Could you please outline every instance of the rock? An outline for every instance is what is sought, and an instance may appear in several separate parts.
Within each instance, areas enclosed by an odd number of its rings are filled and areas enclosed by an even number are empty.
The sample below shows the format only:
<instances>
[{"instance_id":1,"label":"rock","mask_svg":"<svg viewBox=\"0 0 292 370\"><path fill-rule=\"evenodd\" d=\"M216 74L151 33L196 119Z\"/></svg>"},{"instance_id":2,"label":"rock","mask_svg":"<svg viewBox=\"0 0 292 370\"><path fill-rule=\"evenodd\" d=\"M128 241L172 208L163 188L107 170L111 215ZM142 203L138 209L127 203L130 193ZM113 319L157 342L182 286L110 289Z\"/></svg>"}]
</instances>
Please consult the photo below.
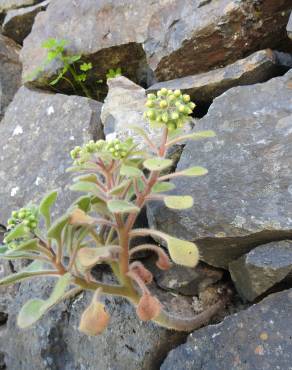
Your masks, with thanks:
<instances>
[{"instance_id":1,"label":"rock","mask_svg":"<svg viewBox=\"0 0 292 370\"><path fill-rule=\"evenodd\" d=\"M76 96L69 96L58 94L54 95L30 90L22 86L17 93L13 101L10 105L0 126L0 145L2 149L0 159L1 163L0 180L0 222L4 225L12 210L20 208L29 202L39 201L45 193L56 188L63 191L59 194L58 212L63 212L72 200L81 194L72 194L69 190L71 175L65 172L72 163L70 156L70 150L76 146L92 138L97 139L103 136L101 124L99 120L101 104L93 100Z\"/></svg>"},{"instance_id":2,"label":"rock","mask_svg":"<svg viewBox=\"0 0 292 370\"><path fill-rule=\"evenodd\" d=\"M0 121L4 114L5 110L8 105L12 100L17 90L20 86L21 82L21 72L22 68L19 59L19 53L20 49L18 45L12 40L0 34Z\"/></svg>"},{"instance_id":3,"label":"rock","mask_svg":"<svg viewBox=\"0 0 292 370\"><path fill-rule=\"evenodd\" d=\"M215 139L189 142L185 147L177 167L177 171L196 165L206 167L209 173L205 176L195 178L183 177L173 180L177 187L174 193L193 195L195 205L187 211L170 211L157 202L147 209L150 226L163 230L177 237L195 241L199 247L202 260L214 266L227 268L229 263L258 245L277 240L290 239L292 235L292 219L288 217L292 207L292 159L291 143L292 137L292 89L292 70L285 75L261 84L233 88L214 100L207 115L199 121L194 131L213 129L217 135Z\"/></svg>"},{"instance_id":4,"label":"rock","mask_svg":"<svg viewBox=\"0 0 292 370\"><path fill-rule=\"evenodd\" d=\"M49 0L47 0L35 5L28 7L17 9L15 9L8 11L4 20L2 27L3 34L11 38L19 44L22 44L24 40L31 31L34 20L36 15L41 11L45 10L49 3Z\"/></svg>"},{"instance_id":5,"label":"rock","mask_svg":"<svg viewBox=\"0 0 292 370\"><path fill-rule=\"evenodd\" d=\"M292 241L282 241L278 242L273 242L265 245L259 246L237 260L230 263L229 270L233 281L238 291L243 298L252 301L267 291L267 290L287 277L292 270Z\"/></svg>"},{"instance_id":6,"label":"rock","mask_svg":"<svg viewBox=\"0 0 292 370\"><path fill-rule=\"evenodd\" d=\"M292 39L292 12L291 12L287 26L287 33L289 38Z\"/></svg>"},{"instance_id":7,"label":"rock","mask_svg":"<svg viewBox=\"0 0 292 370\"><path fill-rule=\"evenodd\" d=\"M117 137L122 140L128 139L130 136L140 147L145 149L146 146L142 136L134 131L131 127L132 126L140 127L146 131L149 137L154 143L158 144L161 130L151 129L148 123L144 120L143 115L145 108L146 98L145 89L137 85L125 77L121 76L113 79L109 79L108 82L109 90L103 106L102 105L101 119L104 126L104 132L107 139Z\"/></svg>"},{"instance_id":8,"label":"rock","mask_svg":"<svg viewBox=\"0 0 292 370\"><path fill-rule=\"evenodd\" d=\"M201 263L195 268L188 268L178 265L174 265L170 270L156 273L155 278L159 287L163 289L170 290L181 294L186 295L192 296L197 295L204 290L209 286L217 282L221 279L223 275L222 271L208 266Z\"/></svg>"},{"instance_id":9,"label":"rock","mask_svg":"<svg viewBox=\"0 0 292 370\"><path fill-rule=\"evenodd\" d=\"M241 369L248 370L260 369L271 370L290 370L292 361L291 346L291 326L290 319L292 312L292 290L290 289L270 296L258 304L253 306L246 310L234 315L227 317L224 321L217 325L208 326L193 333L189 336L186 343L171 351L162 365L160 370L191 370L195 369L210 370L237 370Z\"/></svg>"},{"instance_id":10,"label":"rock","mask_svg":"<svg viewBox=\"0 0 292 370\"><path fill-rule=\"evenodd\" d=\"M288 69L292 67L292 55L267 49L258 51L247 57L225 67L204 73L173 80L158 83L150 87L146 92L153 92L159 90L164 87L168 89L179 89L190 95L192 99L197 105L199 109L208 108L213 99L232 87L242 85L249 85L266 81L273 77L284 74Z\"/></svg>"},{"instance_id":11,"label":"rock","mask_svg":"<svg viewBox=\"0 0 292 370\"><path fill-rule=\"evenodd\" d=\"M95 337L88 337L78 331L79 322L81 314L88 305L92 295L88 292L81 295L70 301L63 302L50 311L31 329L22 330L16 327L16 316L23 304L29 299L37 297L44 298L49 295L52 285L51 280L37 279L22 284L19 293L10 308L7 329L0 335L0 348L5 354L5 362L8 369L14 369L29 370L33 368L45 370L57 369L72 370L70 369L103 370L111 369L116 370L124 369L133 370L142 369L149 370L156 369L169 350L173 348L184 340L185 334L167 330L150 323L141 322L137 319L134 309L126 301L119 298L104 298L111 317L110 325L102 335ZM24 356L14 354L26 354Z\"/></svg>"},{"instance_id":12,"label":"rock","mask_svg":"<svg viewBox=\"0 0 292 370\"><path fill-rule=\"evenodd\" d=\"M223 0L203 2L199 0L182 2L178 0L154 1L146 7L144 0L106 1L85 0L78 2L53 0L45 13L38 14L32 31L25 41L22 56L24 67L24 76L30 75L42 62L46 52L40 45L49 37L62 38L66 37L71 44L67 46L69 53L81 54L94 64L93 76L104 76L109 68L122 67L124 74L135 82L146 83L152 80L152 72L159 81L172 79L202 72L231 63L246 55L262 48L287 48L287 38L285 30L291 6L290 0L268 0L264 3L251 0ZM42 73L34 77L34 84L42 85L54 74L59 66L53 63Z\"/></svg>"}]
</instances>

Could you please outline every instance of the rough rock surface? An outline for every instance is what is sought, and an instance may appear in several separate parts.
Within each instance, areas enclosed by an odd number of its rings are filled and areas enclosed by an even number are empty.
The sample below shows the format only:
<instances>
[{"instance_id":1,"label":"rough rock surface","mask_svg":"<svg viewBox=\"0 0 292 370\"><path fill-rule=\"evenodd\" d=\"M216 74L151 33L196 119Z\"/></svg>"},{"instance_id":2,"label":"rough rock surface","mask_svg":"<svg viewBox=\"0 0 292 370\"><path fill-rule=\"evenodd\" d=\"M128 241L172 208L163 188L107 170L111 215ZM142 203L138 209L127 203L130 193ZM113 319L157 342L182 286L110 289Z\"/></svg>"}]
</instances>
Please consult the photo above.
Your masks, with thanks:
<instances>
[{"instance_id":1,"label":"rough rock surface","mask_svg":"<svg viewBox=\"0 0 292 370\"><path fill-rule=\"evenodd\" d=\"M230 273L237 290L241 295L245 299L252 301L272 287L286 278L292 270L292 241L282 241L278 242L273 242L265 245L259 246L237 260L232 262L229 266Z\"/></svg>"},{"instance_id":2,"label":"rough rock surface","mask_svg":"<svg viewBox=\"0 0 292 370\"><path fill-rule=\"evenodd\" d=\"M221 279L223 275L222 271L208 266L204 264L200 264L194 268L188 268L178 265L174 265L171 269L167 271L163 271L159 270L155 275L155 278L159 287L163 289L169 290L180 293L184 295L192 296L197 295L204 290L209 286L217 282Z\"/></svg>"},{"instance_id":3,"label":"rough rock surface","mask_svg":"<svg viewBox=\"0 0 292 370\"><path fill-rule=\"evenodd\" d=\"M22 86L10 105L0 126L0 145L2 149L0 157L1 166L0 175L0 223L4 224L13 209L20 208L30 201L38 201L47 192L57 188L62 190L59 197L58 207L62 212L72 198L72 193L68 191L71 175L64 172L71 164L70 151L74 146L79 145L91 138L101 138L103 134L100 119L101 104L95 101L77 96L67 96L59 94L54 95L30 90Z\"/></svg>"},{"instance_id":4,"label":"rough rock surface","mask_svg":"<svg viewBox=\"0 0 292 370\"><path fill-rule=\"evenodd\" d=\"M11 38L19 44L22 44L24 40L31 31L34 20L36 15L41 11L45 10L49 3L49 0L35 5L28 7L17 9L15 9L8 11L4 20L2 27L2 33Z\"/></svg>"},{"instance_id":5,"label":"rough rock surface","mask_svg":"<svg viewBox=\"0 0 292 370\"><path fill-rule=\"evenodd\" d=\"M0 120L2 118L6 108L13 98L17 90L20 86L21 82L21 72L22 68L19 59L19 53L20 49L18 45L12 40L0 34Z\"/></svg>"},{"instance_id":6,"label":"rough rock surface","mask_svg":"<svg viewBox=\"0 0 292 370\"><path fill-rule=\"evenodd\" d=\"M174 192L193 195L195 204L189 211L172 211L157 203L150 208L148 213L150 224L171 234L191 240L196 240L203 260L212 265L219 267L227 267L232 260L236 259L257 245L276 240L292 238L292 220L289 216L292 208L292 151L291 147L292 133L292 70L284 76L276 78L262 84L233 88L214 100L208 113L195 128L195 130L213 129L217 135L214 139L190 142L185 147L177 167L177 171L196 165L206 167L209 171L208 175L195 178L185 177L174 180L178 188Z\"/></svg>"},{"instance_id":7,"label":"rough rock surface","mask_svg":"<svg viewBox=\"0 0 292 370\"><path fill-rule=\"evenodd\" d=\"M247 57L227 66L204 73L158 83L150 87L147 91L151 92L159 90L164 87L168 89L179 89L190 95L192 99L198 106L203 108L209 106L213 99L232 87L236 86L253 84L266 81L273 77L284 74L288 69L292 67L292 55L266 49L254 53Z\"/></svg>"},{"instance_id":8,"label":"rough rock surface","mask_svg":"<svg viewBox=\"0 0 292 370\"><path fill-rule=\"evenodd\" d=\"M69 0L52 0L46 12L40 13L37 17L31 33L25 41L22 56L24 67L24 76L29 75L40 65L46 53L41 47L41 43L49 37L63 38L65 34L70 43L68 51L87 56L94 64L97 75L103 76L108 68L124 67L124 73L133 80L147 82L147 64L159 80L171 79L206 71L230 63L258 49L269 47L273 48L280 47L287 41L286 27L291 7L290 0L268 0L263 3L250 0L233 1L229 0L208 1L196 0L189 0L182 2L178 0L155 0L145 6L145 0L108 1L82 0L75 1ZM43 84L56 70L57 65L52 65L38 77L37 84Z\"/></svg>"},{"instance_id":9,"label":"rough rock surface","mask_svg":"<svg viewBox=\"0 0 292 370\"><path fill-rule=\"evenodd\" d=\"M161 367L161 370L192 370L196 369L209 370L253 370L257 369L274 370L290 370L292 362L291 343L291 322L290 318L292 313L292 290L290 289L270 296L258 304L246 310L234 315L227 317L222 323L204 328L191 334L186 343L171 351Z\"/></svg>"},{"instance_id":10,"label":"rough rock surface","mask_svg":"<svg viewBox=\"0 0 292 370\"><path fill-rule=\"evenodd\" d=\"M93 337L87 337L78 331L80 316L89 303L91 297L90 293L83 294L73 300L61 303L45 315L39 323L30 329L20 330L15 323L17 314L20 308L28 299L37 297L44 298L49 295L52 284L43 279L39 279L21 284L19 292L10 308L10 312L6 328L2 332L0 338L0 347L5 356L5 362L8 369L30 370L33 365L36 369L49 370L55 369L70 370L96 370L119 370L123 369L134 370L140 369L151 370L156 369L168 351L183 341L185 334L162 329L151 323L144 323L138 320L134 309L122 299L110 298L105 299L111 318L110 324L106 331L101 336ZM22 353L24 356L15 356L15 353Z\"/></svg>"},{"instance_id":11,"label":"rough rock surface","mask_svg":"<svg viewBox=\"0 0 292 370\"><path fill-rule=\"evenodd\" d=\"M151 129L143 117L143 113L145 109L146 98L145 89L137 85L125 77L122 76L108 80L108 84L109 90L103 106L102 105L101 119L104 126L104 131L106 138L118 137L123 140L128 139L129 137L133 138L136 143L139 144L140 148L145 147L145 143L140 134L131 129L131 126L135 126L144 129L147 133L152 141L159 143L159 138L160 130Z\"/></svg>"}]
</instances>

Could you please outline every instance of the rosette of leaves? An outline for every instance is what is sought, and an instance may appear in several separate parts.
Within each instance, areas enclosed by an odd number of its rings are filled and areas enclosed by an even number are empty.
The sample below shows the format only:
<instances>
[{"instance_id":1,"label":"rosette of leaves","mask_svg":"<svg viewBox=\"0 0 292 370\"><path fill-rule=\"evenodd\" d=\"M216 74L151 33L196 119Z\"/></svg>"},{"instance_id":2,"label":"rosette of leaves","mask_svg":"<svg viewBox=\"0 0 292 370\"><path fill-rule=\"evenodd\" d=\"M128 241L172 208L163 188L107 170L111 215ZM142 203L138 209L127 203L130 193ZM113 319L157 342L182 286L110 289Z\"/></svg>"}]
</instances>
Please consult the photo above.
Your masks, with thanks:
<instances>
[{"instance_id":1,"label":"rosette of leaves","mask_svg":"<svg viewBox=\"0 0 292 370\"><path fill-rule=\"evenodd\" d=\"M94 291L92 302L82 314L80 322L80 330L89 335L98 335L105 329L110 321L110 317L102 300L103 295L116 295L125 298L135 306L138 317L142 320L152 320L158 324L168 328L185 331L190 331L202 324L222 307L221 301L193 319L184 318L169 314L151 291L150 284L153 278L151 271L145 267L142 262L135 259L136 253L147 249L156 255L156 264L159 269L168 270L174 263L194 268L199 260L198 248L194 243L171 236L157 230L144 228L135 228L135 222L142 208L150 201L158 201L173 209L186 209L192 207L193 201L191 196L170 195L169 191L176 186L168 180L174 177L183 176L202 176L208 172L205 168L194 166L179 172L165 174L165 170L172 166L172 160L166 157L168 148L181 140L210 138L214 136L214 132L210 131L195 132L187 135L181 135L181 124L186 121L191 111L188 97L177 92L171 93L164 90L148 98L155 103L150 108L154 110L155 116L172 113L178 101L190 108L177 116L172 115L171 122L176 128L170 131L169 121L163 120L160 145L156 146L141 128L136 128L150 148L148 152L138 152L132 140L92 141L81 147L76 147L71 153L74 165L68 170L79 173L71 187L72 191L83 193L71 206L64 215L52 221L51 212L57 198L56 190L46 195L33 214L37 215L37 220L31 218L32 214L22 210L13 214L10 223L11 227L5 238L5 243L1 248L0 258L12 260L18 258L28 259L33 262L25 269L0 280L0 287L24 280L42 276L49 276L57 280L55 287L47 300L33 299L27 302L20 311L17 321L20 327L25 328L33 324L51 308L61 300L83 290ZM91 271L98 264L109 264L118 284L107 284L94 278ZM154 244L143 244L130 248L130 244L133 239L145 235L161 240L165 247ZM171 104L160 104L171 95ZM13 249L9 248L10 242L16 242ZM148 118L153 121L152 115Z\"/></svg>"}]
</instances>

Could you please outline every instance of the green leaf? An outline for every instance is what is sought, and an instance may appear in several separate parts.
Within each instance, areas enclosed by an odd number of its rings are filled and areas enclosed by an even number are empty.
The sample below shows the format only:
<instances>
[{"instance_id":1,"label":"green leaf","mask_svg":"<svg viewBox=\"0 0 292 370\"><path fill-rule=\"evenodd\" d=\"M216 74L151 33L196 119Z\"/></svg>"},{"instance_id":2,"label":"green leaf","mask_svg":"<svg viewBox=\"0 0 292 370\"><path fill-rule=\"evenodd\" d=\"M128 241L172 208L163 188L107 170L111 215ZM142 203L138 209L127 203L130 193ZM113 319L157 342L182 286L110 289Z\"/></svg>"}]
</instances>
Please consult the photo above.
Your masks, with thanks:
<instances>
[{"instance_id":1,"label":"green leaf","mask_svg":"<svg viewBox=\"0 0 292 370\"><path fill-rule=\"evenodd\" d=\"M185 170L179 172L181 175L186 176L194 177L196 176L200 176L204 175L208 173L208 170L205 168L199 166L196 166L189 168Z\"/></svg>"},{"instance_id":2,"label":"green leaf","mask_svg":"<svg viewBox=\"0 0 292 370\"><path fill-rule=\"evenodd\" d=\"M207 138L215 137L216 135L214 131L212 130L206 130L204 131L200 131L189 134L184 136L185 139L197 140Z\"/></svg>"},{"instance_id":3,"label":"green leaf","mask_svg":"<svg viewBox=\"0 0 292 370\"><path fill-rule=\"evenodd\" d=\"M79 249L78 253L77 258L78 256L78 261L82 266L83 267L87 269L91 268L96 265L96 264L105 260L110 259L111 255L111 247L109 246L103 246L105 247L91 248L87 247Z\"/></svg>"},{"instance_id":4,"label":"green leaf","mask_svg":"<svg viewBox=\"0 0 292 370\"><path fill-rule=\"evenodd\" d=\"M92 210L101 215L107 216L111 216L111 214L107 206L106 202L96 197L93 197L91 201L91 206Z\"/></svg>"},{"instance_id":5,"label":"green leaf","mask_svg":"<svg viewBox=\"0 0 292 370\"><path fill-rule=\"evenodd\" d=\"M72 209L75 205L76 206L85 212L88 212L90 210L91 206L91 200L92 196L90 195L84 195L75 200L73 204L72 205Z\"/></svg>"},{"instance_id":6,"label":"green leaf","mask_svg":"<svg viewBox=\"0 0 292 370\"><path fill-rule=\"evenodd\" d=\"M164 198L164 202L167 207L173 209L184 209L191 208L193 205L193 198L190 196L167 196Z\"/></svg>"},{"instance_id":7,"label":"green leaf","mask_svg":"<svg viewBox=\"0 0 292 370\"><path fill-rule=\"evenodd\" d=\"M97 196L100 196L100 190L98 186L95 183L86 181L79 181L70 186L70 190L73 191L83 192L87 193L91 193Z\"/></svg>"},{"instance_id":8,"label":"green leaf","mask_svg":"<svg viewBox=\"0 0 292 370\"><path fill-rule=\"evenodd\" d=\"M135 167L126 165L122 165L120 170L120 174L123 176L131 177L135 178L136 177L141 177L143 176L143 172L139 169Z\"/></svg>"},{"instance_id":9,"label":"green leaf","mask_svg":"<svg viewBox=\"0 0 292 370\"><path fill-rule=\"evenodd\" d=\"M32 325L36 322L51 308L61 300L65 293L67 288L70 285L71 275L68 273L60 277L51 295L48 300L36 299L32 299L25 303L18 315L17 322L18 326L23 329L28 327Z\"/></svg>"},{"instance_id":10,"label":"green leaf","mask_svg":"<svg viewBox=\"0 0 292 370\"><path fill-rule=\"evenodd\" d=\"M137 178L136 181L137 181L137 185L139 192L141 192L145 189L145 185L142 179L141 178ZM135 188L133 183L132 183L127 194L127 199L130 200L133 196L134 194L135 196Z\"/></svg>"},{"instance_id":11,"label":"green leaf","mask_svg":"<svg viewBox=\"0 0 292 370\"><path fill-rule=\"evenodd\" d=\"M152 171L160 171L165 169L171 166L173 162L169 159L164 159L157 157L158 158L153 158L145 160L143 163L144 167L149 170Z\"/></svg>"},{"instance_id":12,"label":"green leaf","mask_svg":"<svg viewBox=\"0 0 292 370\"><path fill-rule=\"evenodd\" d=\"M188 241L182 240L168 236L168 238L166 239L169 252L172 259L175 263L181 265L191 267L195 267L197 264L199 260L199 252L197 246L193 243Z\"/></svg>"},{"instance_id":13,"label":"green leaf","mask_svg":"<svg viewBox=\"0 0 292 370\"><path fill-rule=\"evenodd\" d=\"M60 241L61 239L62 232L64 228L67 224L69 219L69 215L66 214L57 219L50 227L47 232L48 239L49 238L50 238Z\"/></svg>"},{"instance_id":14,"label":"green leaf","mask_svg":"<svg viewBox=\"0 0 292 370\"><path fill-rule=\"evenodd\" d=\"M111 189L108 193L108 194L113 195L119 195L123 193L123 192L126 188L131 182L131 180L126 180L124 181L123 181L118 185Z\"/></svg>"},{"instance_id":15,"label":"green leaf","mask_svg":"<svg viewBox=\"0 0 292 370\"><path fill-rule=\"evenodd\" d=\"M82 175L75 178L72 180L75 182L81 181L82 182L89 182L96 183L97 181L97 176L94 174L85 174L87 175Z\"/></svg>"},{"instance_id":16,"label":"green leaf","mask_svg":"<svg viewBox=\"0 0 292 370\"><path fill-rule=\"evenodd\" d=\"M85 72L91 70L92 68L92 63L85 63L84 61L84 63L80 65L80 70Z\"/></svg>"},{"instance_id":17,"label":"green leaf","mask_svg":"<svg viewBox=\"0 0 292 370\"><path fill-rule=\"evenodd\" d=\"M136 213L140 211L140 209L134 205L134 204L124 200L111 200L107 202L108 209L113 213L129 213L134 212Z\"/></svg>"},{"instance_id":18,"label":"green leaf","mask_svg":"<svg viewBox=\"0 0 292 370\"><path fill-rule=\"evenodd\" d=\"M0 287L3 286L7 286L29 278L34 278L32 277L43 275L46 271L47 270L43 270L43 263L39 261L35 261L28 266L24 269L18 272L19 273L12 274L1 279L0 280Z\"/></svg>"},{"instance_id":19,"label":"green leaf","mask_svg":"<svg viewBox=\"0 0 292 370\"><path fill-rule=\"evenodd\" d=\"M27 241L26 241L18 245L14 250L15 251L31 251L36 252L34 251L39 251L39 248L38 239L32 239ZM5 254L9 255L9 252L8 252Z\"/></svg>"},{"instance_id":20,"label":"green leaf","mask_svg":"<svg viewBox=\"0 0 292 370\"><path fill-rule=\"evenodd\" d=\"M50 226L51 222L50 212L52 207L56 201L58 194L59 193L55 190L45 196L42 200L39 207L39 211L44 218L46 223L47 228Z\"/></svg>"},{"instance_id":21,"label":"green leaf","mask_svg":"<svg viewBox=\"0 0 292 370\"><path fill-rule=\"evenodd\" d=\"M5 236L5 240L7 243L13 240L21 238L27 236L29 232L29 228L23 224L22 223L17 225Z\"/></svg>"},{"instance_id":22,"label":"green leaf","mask_svg":"<svg viewBox=\"0 0 292 370\"><path fill-rule=\"evenodd\" d=\"M175 185L173 183L169 182L157 182L152 188L152 192L155 193L166 192L174 189L175 187Z\"/></svg>"}]
</instances>

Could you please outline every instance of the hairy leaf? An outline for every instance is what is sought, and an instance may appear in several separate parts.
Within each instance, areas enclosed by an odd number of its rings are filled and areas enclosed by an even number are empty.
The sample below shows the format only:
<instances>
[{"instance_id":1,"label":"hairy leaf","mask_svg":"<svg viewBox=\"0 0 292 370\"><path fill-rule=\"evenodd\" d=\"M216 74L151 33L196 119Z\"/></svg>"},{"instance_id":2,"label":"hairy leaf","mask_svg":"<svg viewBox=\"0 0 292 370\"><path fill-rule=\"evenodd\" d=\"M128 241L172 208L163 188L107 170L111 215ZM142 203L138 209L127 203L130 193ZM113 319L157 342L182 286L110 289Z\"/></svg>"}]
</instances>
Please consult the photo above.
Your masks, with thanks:
<instances>
[{"instance_id":1,"label":"hairy leaf","mask_svg":"<svg viewBox=\"0 0 292 370\"><path fill-rule=\"evenodd\" d=\"M24 269L18 272L19 273L12 274L1 279L0 280L0 287L3 286L7 286L21 281L27 279L42 275L43 275L50 270L44 270L43 267L43 263L40 261L35 261L32 263Z\"/></svg>"},{"instance_id":2,"label":"hairy leaf","mask_svg":"<svg viewBox=\"0 0 292 370\"><path fill-rule=\"evenodd\" d=\"M108 209L113 213L128 213L135 212L135 213L139 212L140 209L132 203L124 200L111 200L107 202Z\"/></svg>"},{"instance_id":3,"label":"hairy leaf","mask_svg":"<svg viewBox=\"0 0 292 370\"><path fill-rule=\"evenodd\" d=\"M153 158L145 160L143 163L144 167L149 170L152 171L160 171L165 169L171 166L173 162L169 159L165 159L157 157L158 158Z\"/></svg>"},{"instance_id":4,"label":"hairy leaf","mask_svg":"<svg viewBox=\"0 0 292 370\"><path fill-rule=\"evenodd\" d=\"M47 233L48 237L56 240L59 241L61 240L61 236L64 228L67 224L69 219L69 215L66 214L57 219L49 228Z\"/></svg>"},{"instance_id":5,"label":"hairy leaf","mask_svg":"<svg viewBox=\"0 0 292 370\"><path fill-rule=\"evenodd\" d=\"M28 235L29 231L29 228L22 223L17 225L5 236L6 243L16 239L22 238Z\"/></svg>"},{"instance_id":6,"label":"hairy leaf","mask_svg":"<svg viewBox=\"0 0 292 370\"><path fill-rule=\"evenodd\" d=\"M55 190L45 196L42 200L40 204L39 209L40 214L44 217L47 227L49 227L51 222L50 212L52 207L56 201L58 194L59 193Z\"/></svg>"},{"instance_id":7,"label":"hairy leaf","mask_svg":"<svg viewBox=\"0 0 292 370\"><path fill-rule=\"evenodd\" d=\"M172 259L176 264L182 265L190 267L195 267L197 264L199 260L199 252L197 246L193 243L188 241L182 240L173 237L169 237L166 239L169 252Z\"/></svg>"},{"instance_id":8,"label":"hairy leaf","mask_svg":"<svg viewBox=\"0 0 292 370\"><path fill-rule=\"evenodd\" d=\"M186 176L194 177L196 176L200 176L204 175L208 173L208 170L202 167L198 166L194 166L194 167L189 168L185 170L179 172L181 175Z\"/></svg>"},{"instance_id":9,"label":"hairy leaf","mask_svg":"<svg viewBox=\"0 0 292 370\"><path fill-rule=\"evenodd\" d=\"M166 192L174 189L175 187L175 185L173 183L169 182L157 182L152 188L152 192L155 193Z\"/></svg>"},{"instance_id":10,"label":"hairy leaf","mask_svg":"<svg viewBox=\"0 0 292 370\"><path fill-rule=\"evenodd\" d=\"M193 205L193 198L190 196L167 196L164 198L164 202L167 207L173 209L184 209L191 208Z\"/></svg>"},{"instance_id":11,"label":"hairy leaf","mask_svg":"<svg viewBox=\"0 0 292 370\"><path fill-rule=\"evenodd\" d=\"M143 176L143 172L139 169L135 167L126 165L122 165L120 170L120 174L123 176L132 177L141 177Z\"/></svg>"}]
</instances>

